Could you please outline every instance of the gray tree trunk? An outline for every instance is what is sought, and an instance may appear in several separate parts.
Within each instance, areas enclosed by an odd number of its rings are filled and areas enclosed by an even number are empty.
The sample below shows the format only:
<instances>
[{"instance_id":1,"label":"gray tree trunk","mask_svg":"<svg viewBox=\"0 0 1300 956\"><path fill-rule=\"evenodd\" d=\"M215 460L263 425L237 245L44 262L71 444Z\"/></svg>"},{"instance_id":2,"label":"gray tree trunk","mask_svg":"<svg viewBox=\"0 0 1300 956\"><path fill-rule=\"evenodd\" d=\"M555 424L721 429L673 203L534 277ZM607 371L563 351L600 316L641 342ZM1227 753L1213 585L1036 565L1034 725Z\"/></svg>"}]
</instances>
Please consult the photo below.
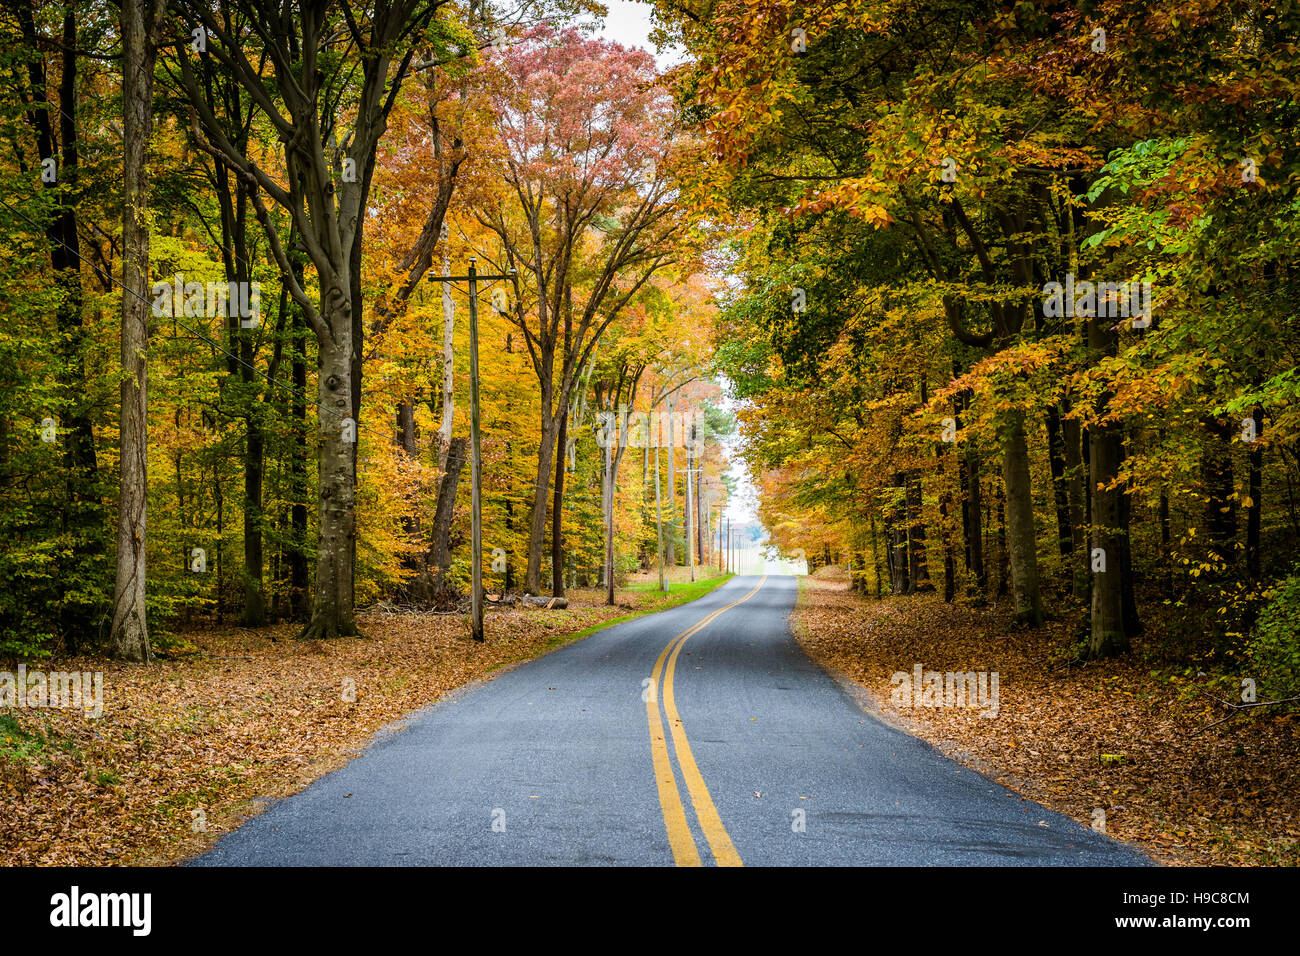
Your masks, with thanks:
<instances>
[{"instance_id":1,"label":"gray tree trunk","mask_svg":"<svg viewBox=\"0 0 1300 956\"><path fill-rule=\"evenodd\" d=\"M1066 419L1062 420L1062 435L1066 468L1065 481L1069 507L1069 516L1074 558L1070 562L1072 577L1072 587L1074 595L1081 599L1087 595L1090 584L1090 567L1087 543L1087 520L1085 482L1085 470L1082 454L1082 438L1080 425L1077 419Z\"/></svg>"},{"instance_id":2,"label":"gray tree trunk","mask_svg":"<svg viewBox=\"0 0 1300 956\"><path fill-rule=\"evenodd\" d=\"M1122 536L1126 532L1121 511L1121 490L1111 487L1117 475L1122 458L1122 432L1116 422L1096 422L1088 428L1088 483L1091 490L1090 526L1091 530L1090 564L1092 600L1088 657L1099 658L1113 655L1128 649L1129 641L1124 621ZM1088 345L1096 356L1111 350L1115 339L1103 320L1094 318L1088 322ZM1098 412L1103 415L1111 398L1107 393L1098 399Z\"/></svg>"},{"instance_id":3,"label":"gray tree trunk","mask_svg":"<svg viewBox=\"0 0 1300 956\"><path fill-rule=\"evenodd\" d=\"M1006 514L1007 546L1016 619L1034 626L1040 625L1043 620L1040 592L1028 450L1022 417L1016 417L1003 433L1003 469L1006 494Z\"/></svg>"},{"instance_id":4,"label":"gray tree trunk","mask_svg":"<svg viewBox=\"0 0 1300 956\"><path fill-rule=\"evenodd\" d=\"M313 594L312 619L300 636L305 639L328 638L357 635L352 599L353 577L353 544L355 537L355 476L353 457L355 442L344 441L343 419L355 417L352 405L351 302L346 281L322 289L321 314L327 318L332 333L320 342L318 389L320 411L319 492L318 496L319 532L316 584Z\"/></svg>"},{"instance_id":5,"label":"gray tree trunk","mask_svg":"<svg viewBox=\"0 0 1300 956\"><path fill-rule=\"evenodd\" d=\"M157 0L146 10L146 0L122 0L120 19L123 53L123 108L124 122L121 359L125 376L120 389L120 450L121 470L114 609L108 647L113 657L144 663L152 659L146 619L147 417L147 356L150 304L147 296L150 261L148 210L147 152L152 124L152 89L156 50L149 33L156 18Z\"/></svg>"},{"instance_id":6,"label":"gray tree trunk","mask_svg":"<svg viewBox=\"0 0 1300 956\"><path fill-rule=\"evenodd\" d=\"M549 383L543 383L541 398L541 430L529 536L528 559L524 585L525 592L535 596L541 592L541 571L544 554L545 537L551 474L553 468L556 436L556 423L551 410L551 391Z\"/></svg>"},{"instance_id":7,"label":"gray tree trunk","mask_svg":"<svg viewBox=\"0 0 1300 956\"><path fill-rule=\"evenodd\" d=\"M460 476L466 456L467 440L462 436L451 440L446 453L447 467L440 483L428 554L428 564L431 570L428 591L435 600L446 594L446 576L451 561L450 532Z\"/></svg>"}]
</instances>

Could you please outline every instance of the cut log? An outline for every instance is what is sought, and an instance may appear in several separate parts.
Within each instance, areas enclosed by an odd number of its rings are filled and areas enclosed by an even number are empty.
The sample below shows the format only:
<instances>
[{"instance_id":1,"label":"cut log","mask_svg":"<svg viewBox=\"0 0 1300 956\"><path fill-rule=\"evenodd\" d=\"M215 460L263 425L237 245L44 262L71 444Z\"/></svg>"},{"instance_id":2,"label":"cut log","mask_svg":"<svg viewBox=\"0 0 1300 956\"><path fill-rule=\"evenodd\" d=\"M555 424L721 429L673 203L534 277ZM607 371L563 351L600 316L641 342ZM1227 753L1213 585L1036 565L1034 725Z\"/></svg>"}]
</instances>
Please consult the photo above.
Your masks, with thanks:
<instances>
[{"instance_id":1,"label":"cut log","mask_svg":"<svg viewBox=\"0 0 1300 956\"><path fill-rule=\"evenodd\" d=\"M525 595L522 598L522 604L527 607L536 607L548 609L566 609L568 605L568 599L563 597L553 597Z\"/></svg>"}]
</instances>

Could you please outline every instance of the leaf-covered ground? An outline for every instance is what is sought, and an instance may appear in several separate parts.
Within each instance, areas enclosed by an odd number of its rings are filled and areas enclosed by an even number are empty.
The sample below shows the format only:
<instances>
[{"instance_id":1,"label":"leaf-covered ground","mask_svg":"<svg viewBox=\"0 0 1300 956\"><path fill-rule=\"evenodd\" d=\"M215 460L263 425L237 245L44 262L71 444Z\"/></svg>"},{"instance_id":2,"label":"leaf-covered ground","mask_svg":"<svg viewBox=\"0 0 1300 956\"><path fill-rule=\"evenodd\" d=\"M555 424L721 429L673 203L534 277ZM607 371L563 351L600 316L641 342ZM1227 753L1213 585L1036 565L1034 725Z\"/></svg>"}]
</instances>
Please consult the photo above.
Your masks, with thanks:
<instances>
[{"instance_id":1,"label":"leaf-covered ground","mask_svg":"<svg viewBox=\"0 0 1300 956\"><path fill-rule=\"evenodd\" d=\"M920 595L873 601L848 591L844 582L806 577L792 621L801 644L819 664L862 688L878 714L964 764L1084 824L1093 825L1101 808L1108 834L1139 846L1162 863L1190 865L1295 865L1300 862L1300 737L1295 716L1265 707L1240 714L1212 729L1202 729L1227 715L1224 707L1196 691L1197 678L1181 679L1143 662L1142 645L1122 659L1084 665L1064 664L1059 649L1069 644L1066 619L1033 630L1008 630L1005 613L944 604L940 597ZM894 706L890 676L920 663L926 670L999 672L999 710L996 718L981 717L977 709Z\"/></svg>"},{"instance_id":2,"label":"leaf-covered ground","mask_svg":"<svg viewBox=\"0 0 1300 956\"><path fill-rule=\"evenodd\" d=\"M68 659L29 665L29 669L104 672L104 713L97 719L58 709L0 709L0 857L9 865L163 864L195 855L273 799L293 794L358 753L378 729L507 664L537 656L594 627L632 614L677 604L724 581L721 577L694 585L678 585L666 596L633 584L612 608L602 605L602 591L571 591L568 610L494 609L486 615L486 643L470 641L464 615L369 613L358 618L367 639L301 642L293 639L293 624L255 631L229 627L185 635L197 651L147 667Z\"/></svg>"}]
</instances>

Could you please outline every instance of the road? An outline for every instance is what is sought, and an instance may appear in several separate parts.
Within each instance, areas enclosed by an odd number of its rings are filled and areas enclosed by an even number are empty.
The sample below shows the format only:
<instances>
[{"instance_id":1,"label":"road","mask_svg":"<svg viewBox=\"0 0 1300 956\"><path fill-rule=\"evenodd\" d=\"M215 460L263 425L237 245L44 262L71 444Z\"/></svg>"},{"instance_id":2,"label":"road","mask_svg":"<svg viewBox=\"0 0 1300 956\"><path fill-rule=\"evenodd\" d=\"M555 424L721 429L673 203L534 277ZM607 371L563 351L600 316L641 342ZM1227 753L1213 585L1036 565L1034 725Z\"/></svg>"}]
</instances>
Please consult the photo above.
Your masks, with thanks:
<instances>
[{"instance_id":1,"label":"road","mask_svg":"<svg viewBox=\"0 0 1300 956\"><path fill-rule=\"evenodd\" d=\"M795 577L738 577L696 602L627 622L450 696L383 734L357 759L222 838L196 865L1150 865L1145 856L1021 797L865 713L848 693L807 658L790 635L786 619L798 591Z\"/></svg>"}]
</instances>

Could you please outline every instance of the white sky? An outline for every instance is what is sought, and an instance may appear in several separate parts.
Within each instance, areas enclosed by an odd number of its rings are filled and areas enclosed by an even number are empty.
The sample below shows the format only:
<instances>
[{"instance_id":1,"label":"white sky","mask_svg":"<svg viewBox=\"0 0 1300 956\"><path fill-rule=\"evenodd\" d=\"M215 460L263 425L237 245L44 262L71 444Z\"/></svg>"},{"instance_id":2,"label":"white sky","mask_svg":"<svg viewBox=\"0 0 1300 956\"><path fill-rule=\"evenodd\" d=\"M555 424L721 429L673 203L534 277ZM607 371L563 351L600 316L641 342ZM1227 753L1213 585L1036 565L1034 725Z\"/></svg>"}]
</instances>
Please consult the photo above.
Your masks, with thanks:
<instances>
[{"instance_id":1,"label":"white sky","mask_svg":"<svg viewBox=\"0 0 1300 956\"><path fill-rule=\"evenodd\" d=\"M728 474L736 483L734 492L729 502L725 513L735 524L758 523L757 508L757 495L744 462L738 455L738 438L723 439L723 447L729 461ZM720 406L734 414L737 409L736 403L725 393L729 386L725 379L722 383L724 390Z\"/></svg>"},{"instance_id":2,"label":"white sky","mask_svg":"<svg viewBox=\"0 0 1300 956\"><path fill-rule=\"evenodd\" d=\"M679 48L673 48L658 54L649 39L651 24L651 8L650 4L626 0L600 0L609 8L603 29L598 34L627 46L640 47L654 54L659 67L663 69L681 61L683 53Z\"/></svg>"}]
</instances>

